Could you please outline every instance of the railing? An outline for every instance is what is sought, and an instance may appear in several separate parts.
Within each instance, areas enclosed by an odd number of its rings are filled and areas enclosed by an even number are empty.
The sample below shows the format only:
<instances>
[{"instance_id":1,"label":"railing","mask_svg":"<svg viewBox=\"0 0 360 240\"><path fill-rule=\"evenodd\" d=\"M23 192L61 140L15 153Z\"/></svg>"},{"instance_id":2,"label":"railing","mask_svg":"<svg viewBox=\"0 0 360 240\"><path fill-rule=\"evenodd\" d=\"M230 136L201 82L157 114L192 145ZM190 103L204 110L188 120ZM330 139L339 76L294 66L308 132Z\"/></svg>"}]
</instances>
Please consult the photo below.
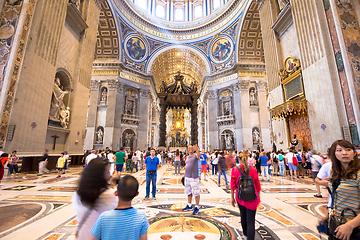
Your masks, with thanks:
<instances>
[{"instance_id":1,"label":"railing","mask_svg":"<svg viewBox=\"0 0 360 240\"><path fill-rule=\"evenodd\" d=\"M227 125L234 124L235 122L235 116L233 115L227 115L225 116L221 116L217 117L217 121L218 125Z\"/></svg>"},{"instance_id":2,"label":"railing","mask_svg":"<svg viewBox=\"0 0 360 240\"><path fill-rule=\"evenodd\" d=\"M140 121L140 116L125 114L123 114L122 117L122 123L131 124L133 124L138 125Z\"/></svg>"}]
</instances>

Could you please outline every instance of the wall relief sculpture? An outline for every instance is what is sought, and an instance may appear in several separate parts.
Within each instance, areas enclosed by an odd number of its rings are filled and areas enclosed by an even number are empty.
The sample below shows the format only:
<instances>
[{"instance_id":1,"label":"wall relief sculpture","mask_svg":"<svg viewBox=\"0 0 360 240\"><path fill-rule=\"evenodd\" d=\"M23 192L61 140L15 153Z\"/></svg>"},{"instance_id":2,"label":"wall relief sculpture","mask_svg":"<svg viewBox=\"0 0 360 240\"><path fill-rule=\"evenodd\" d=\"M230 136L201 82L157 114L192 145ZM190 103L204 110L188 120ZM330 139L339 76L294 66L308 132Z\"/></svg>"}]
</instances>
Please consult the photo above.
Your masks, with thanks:
<instances>
[{"instance_id":1,"label":"wall relief sculpture","mask_svg":"<svg viewBox=\"0 0 360 240\"><path fill-rule=\"evenodd\" d=\"M104 130L105 129L101 126L100 125L97 129L96 134L96 138L95 143L98 144L103 144Z\"/></svg>"},{"instance_id":2,"label":"wall relief sculpture","mask_svg":"<svg viewBox=\"0 0 360 240\"><path fill-rule=\"evenodd\" d=\"M254 127L252 130L253 145L256 146L261 144L261 140L260 131L258 127Z\"/></svg>"},{"instance_id":3,"label":"wall relief sculpture","mask_svg":"<svg viewBox=\"0 0 360 240\"><path fill-rule=\"evenodd\" d=\"M254 88L256 87L251 87L249 90L249 96L250 106L258 106L258 94L256 89Z\"/></svg>"},{"instance_id":4,"label":"wall relief sculpture","mask_svg":"<svg viewBox=\"0 0 360 240\"><path fill-rule=\"evenodd\" d=\"M50 108L49 117L50 123L54 125L58 125L62 127L63 128L68 128L69 121L70 117L70 109L68 105L69 91L63 90L66 88L62 84L59 78L55 78L54 83Z\"/></svg>"}]
</instances>

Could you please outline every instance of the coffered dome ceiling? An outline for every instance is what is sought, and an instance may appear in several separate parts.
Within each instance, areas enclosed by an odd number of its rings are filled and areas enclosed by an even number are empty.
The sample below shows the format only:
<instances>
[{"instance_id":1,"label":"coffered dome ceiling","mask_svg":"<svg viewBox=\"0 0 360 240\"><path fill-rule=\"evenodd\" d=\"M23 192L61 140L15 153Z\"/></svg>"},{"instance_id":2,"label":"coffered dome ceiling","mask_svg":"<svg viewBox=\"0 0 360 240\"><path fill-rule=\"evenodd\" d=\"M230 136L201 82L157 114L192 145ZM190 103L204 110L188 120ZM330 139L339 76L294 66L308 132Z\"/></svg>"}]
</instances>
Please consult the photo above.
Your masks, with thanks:
<instances>
[{"instance_id":1,"label":"coffered dome ceiling","mask_svg":"<svg viewBox=\"0 0 360 240\"><path fill-rule=\"evenodd\" d=\"M191 85L192 81L196 81L199 86L206 71L206 67L204 62L198 55L191 51L186 49L171 49L167 51L160 54L155 60L152 65L151 69L151 73L154 74L155 80L158 89L163 79L168 85L174 82L174 76L180 71L181 74L184 75L184 80L186 84Z\"/></svg>"}]
</instances>

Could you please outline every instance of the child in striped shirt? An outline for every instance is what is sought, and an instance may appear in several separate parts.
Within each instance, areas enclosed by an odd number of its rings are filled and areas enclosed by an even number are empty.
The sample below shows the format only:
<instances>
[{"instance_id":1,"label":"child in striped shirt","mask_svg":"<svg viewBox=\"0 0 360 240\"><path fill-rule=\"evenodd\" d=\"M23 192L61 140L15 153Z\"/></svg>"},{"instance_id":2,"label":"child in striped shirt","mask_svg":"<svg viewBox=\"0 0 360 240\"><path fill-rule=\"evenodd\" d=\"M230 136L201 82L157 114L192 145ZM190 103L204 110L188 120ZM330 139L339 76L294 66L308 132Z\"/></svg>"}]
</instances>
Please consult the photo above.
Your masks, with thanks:
<instances>
[{"instance_id":1,"label":"child in striped shirt","mask_svg":"<svg viewBox=\"0 0 360 240\"><path fill-rule=\"evenodd\" d=\"M143 240L147 239L147 232L149 227L149 223L144 212L140 210L136 209L131 206L132 200L135 197L139 194L138 190L139 184L135 177L129 175L120 178L115 194L119 197L118 206L114 210L103 212L97 220L91 230L93 236L92 240L102 239L103 240Z\"/></svg>"}]
</instances>

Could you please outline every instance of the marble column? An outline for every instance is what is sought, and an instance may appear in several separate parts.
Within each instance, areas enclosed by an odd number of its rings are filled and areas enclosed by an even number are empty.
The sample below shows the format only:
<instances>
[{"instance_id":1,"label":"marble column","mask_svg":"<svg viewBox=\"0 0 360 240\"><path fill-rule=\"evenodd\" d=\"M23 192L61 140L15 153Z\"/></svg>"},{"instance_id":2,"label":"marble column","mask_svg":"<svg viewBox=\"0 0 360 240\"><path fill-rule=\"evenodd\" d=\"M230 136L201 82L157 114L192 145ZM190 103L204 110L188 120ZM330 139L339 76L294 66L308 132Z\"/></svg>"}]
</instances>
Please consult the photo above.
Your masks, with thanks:
<instances>
[{"instance_id":1,"label":"marble column","mask_svg":"<svg viewBox=\"0 0 360 240\"><path fill-rule=\"evenodd\" d=\"M198 144L198 109L197 99L196 99L191 106L191 140L190 145L193 145Z\"/></svg>"},{"instance_id":2,"label":"marble column","mask_svg":"<svg viewBox=\"0 0 360 240\"><path fill-rule=\"evenodd\" d=\"M208 90L207 93L208 100L206 105L208 114L207 115L207 119L208 127L207 125L208 135L209 140L208 144L210 144L210 148L211 150L215 149L219 149L219 136L217 120L218 110L217 94L216 91L212 90Z\"/></svg>"},{"instance_id":3,"label":"marble column","mask_svg":"<svg viewBox=\"0 0 360 240\"><path fill-rule=\"evenodd\" d=\"M114 124L114 127L112 145L112 149L117 150L120 148L121 144L121 140L122 136L121 132L122 122L122 115L124 112L124 91L125 85L119 81L117 82L116 97Z\"/></svg>"},{"instance_id":4,"label":"marble column","mask_svg":"<svg viewBox=\"0 0 360 240\"><path fill-rule=\"evenodd\" d=\"M241 80L239 81L240 85L241 105L241 113L242 123L241 130L242 128L242 133L243 147L242 145L243 150L253 150L252 134L251 115L249 97L249 80Z\"/></svg>"},{"instance_id":5,"label":"marble column","mask_svg":"<svg viewBox=\"0 0 360 240\"><path fill-rule=\"evenodd\" d=\"M88 114L87 125L87 131L85 140L84 147L85 150L89 150L93 149L94 140L96 128L97 113L97 109L99 97L100 87L100 81L98 80L91 80L91 86L89 104Z\"/></svg>"},{"instance_id":6,"label":"marble column","mask_svg":"<svg viewBox=\"0 0 360 240\"><path fill-rule=\"evenodd\" d=\"M232 114L234 115L235 119L234 130L235 128L234 143L234 149L240 151L244 149L245 138L244 140L243 136L243 131L242 127L243 123L242 114L243 103L241 99L241 87L239 82L236 83L231 85L230 87L232 91L233 95L233 110Z\"/></svg>"},{"instance_id":7,"label":"marble column","mask_svg":"<svg viewBox=\"0 0 360 240\"><path fill-rule=\"evenodd\" d=\"M115 119L116 101L117 84L117 80L108 80L107 83L107 90L108 88L107 97L106 117L104 129L103 147L113 147L112 143L113 141L115 123Z\"/></svg>"},{"instance_id":8,"label":"marble column","mask_svg":"<svg viewBox=\"0 0 360 240\"><path fill-rule=\"evenodd\" d=\"M258 82L257 85L258 93L259 109L260 127L261 131L262 147L267 151L273 150L272 149L272 148L270 140L270 128L269 124L270 118L268 106L266 99L266 82L264 81Z\"/></svg>"},{"instance_id":9,"label":"marble column","mask_svg":"<svg viewBox=\"0 0 360 240\"><path fill-rule=\"evenodd\" d=\"M139 108L139 112L140 120L137 133L137 148L143 149L147 149L148 147L148 132L150 131L148 121L149 123L149 111L150 111L149 107L150 103L149 104L151 92L148 90L142 90L141 88L140 93L140 102L138 108Z\"/></svg>"},{"instance_id":10,"label":"marble column","mask_svg":"<svg viewBox=\"0 0 360 240\"><path fill-rule=\"evenodd\" d=\"M159 135L159 147L166 147L166 119L167 107L164 101L164 98L160 98L160 118Z\"/></svg>"}]
</instances>

